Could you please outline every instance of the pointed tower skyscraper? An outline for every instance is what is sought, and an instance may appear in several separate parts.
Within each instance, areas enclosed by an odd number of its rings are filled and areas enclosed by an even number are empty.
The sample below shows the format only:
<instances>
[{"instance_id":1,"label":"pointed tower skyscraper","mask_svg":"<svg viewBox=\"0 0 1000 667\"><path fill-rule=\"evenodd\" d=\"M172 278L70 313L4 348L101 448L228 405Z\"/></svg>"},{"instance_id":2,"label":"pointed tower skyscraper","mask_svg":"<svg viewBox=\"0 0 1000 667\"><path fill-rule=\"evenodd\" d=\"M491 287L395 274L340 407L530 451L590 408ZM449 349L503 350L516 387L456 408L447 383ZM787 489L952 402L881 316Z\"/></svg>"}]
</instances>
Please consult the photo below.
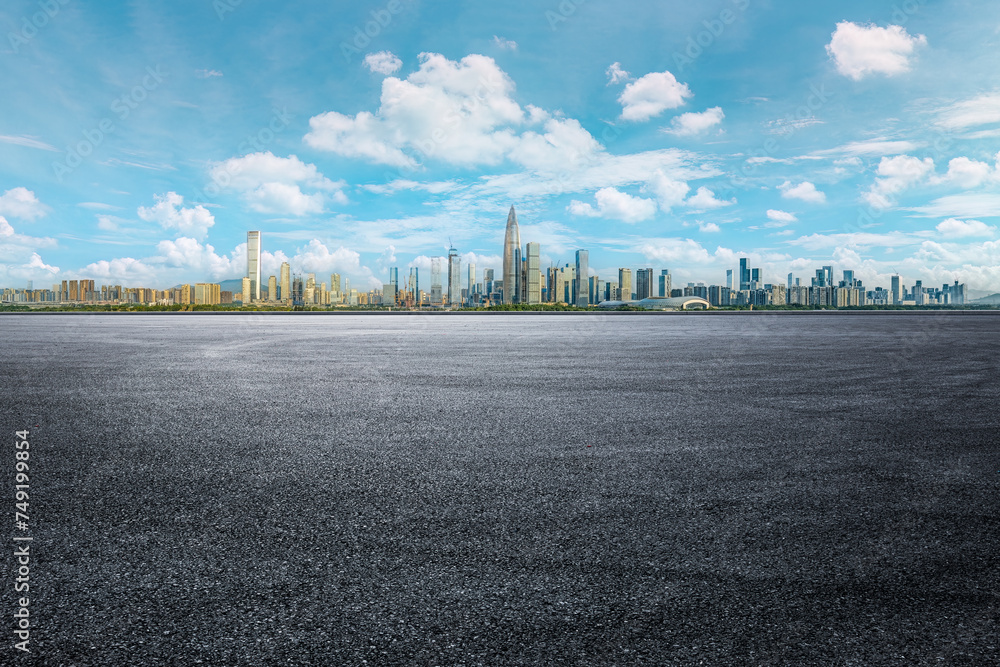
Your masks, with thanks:
<instances>
[{"instance_id":1,"label":"pointed tower skyscraper","mask_svg":"<svg viewBox=\"0 0 1000 667\"><path fill-rule=\"evenodd\" d=\"M519 283L518 276L520 269L515 254L520 248L520 241L517 217L513 206L511 206L508 217L506 229L503 256L503 304L517 303L517 293L516 287Z\"/></svg>"}]
</instances>

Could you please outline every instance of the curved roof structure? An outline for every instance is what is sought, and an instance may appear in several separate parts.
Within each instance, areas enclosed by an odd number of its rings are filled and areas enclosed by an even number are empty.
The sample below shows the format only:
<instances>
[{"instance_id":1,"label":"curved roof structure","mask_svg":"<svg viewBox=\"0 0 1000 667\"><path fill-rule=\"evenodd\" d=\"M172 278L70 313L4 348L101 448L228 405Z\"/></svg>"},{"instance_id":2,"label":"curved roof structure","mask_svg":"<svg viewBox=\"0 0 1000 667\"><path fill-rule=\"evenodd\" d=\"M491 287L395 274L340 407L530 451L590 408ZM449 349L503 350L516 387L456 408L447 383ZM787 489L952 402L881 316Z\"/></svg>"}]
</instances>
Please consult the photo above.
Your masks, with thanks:
<instances>
[{"instance_id":1,"label":"curved roof structure","mask_svg":"<svg viewBox=\"0 0 1000 667\"><path fill-rule=\"evenodd\" d=\"M642 308L648 310L674 310L707 309L711 306L708 301L700 297L692 296L682 297L652 297L635 301L604 301L597 305L601 308L612 309L625 305Z\"/></svg>"}]
</instances>

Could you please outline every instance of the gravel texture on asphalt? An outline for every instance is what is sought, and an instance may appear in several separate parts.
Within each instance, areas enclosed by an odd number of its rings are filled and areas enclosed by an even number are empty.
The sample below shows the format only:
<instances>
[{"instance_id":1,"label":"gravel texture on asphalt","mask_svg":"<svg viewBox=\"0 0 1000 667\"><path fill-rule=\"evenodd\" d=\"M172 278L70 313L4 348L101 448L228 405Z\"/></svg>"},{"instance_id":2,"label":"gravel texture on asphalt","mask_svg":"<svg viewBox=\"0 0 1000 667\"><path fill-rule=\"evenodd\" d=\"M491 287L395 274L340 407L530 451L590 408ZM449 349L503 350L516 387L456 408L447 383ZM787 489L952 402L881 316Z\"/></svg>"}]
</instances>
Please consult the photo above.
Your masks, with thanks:
<instances>
[{"instance_id":1,"label":"gravel texture on asphalt","mask_svg":"<svg viewBox=\"0 0 1000 667\"><path fill-rule=\"evenodd\" d=\"M46 665L389 665L571 664L576 665L983 665L1000 663L998 603L1000 596L1000 314L812 314L338 316L254 315L0 315L3 428L30 429L33 659ZM7 446L4 499L13 515L13 447ZM11 575L3 587L9 638L15 597Z\"/></svg>"}]
</instances>

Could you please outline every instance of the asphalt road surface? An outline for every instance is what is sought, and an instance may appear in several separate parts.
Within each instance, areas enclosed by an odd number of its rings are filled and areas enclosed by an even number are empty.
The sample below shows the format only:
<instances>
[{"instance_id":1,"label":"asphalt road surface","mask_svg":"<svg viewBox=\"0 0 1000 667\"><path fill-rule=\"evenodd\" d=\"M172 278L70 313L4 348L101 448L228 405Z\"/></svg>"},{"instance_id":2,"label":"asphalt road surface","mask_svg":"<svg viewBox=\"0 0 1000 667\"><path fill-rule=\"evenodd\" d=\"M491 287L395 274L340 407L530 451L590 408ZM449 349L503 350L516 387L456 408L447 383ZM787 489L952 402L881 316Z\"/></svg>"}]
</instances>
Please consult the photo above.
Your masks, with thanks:
<instances>
[{"instance_id":1,"label":"asphalt road surface","mask_svg":"<svg viewBox=\"0 0 1000 667\"><path fill-rule=\"evenodd\" d=\"M40 314L0 316L0 421L10 442L19 429L30 429L30 530L8 536L31 534L31 659L45 665L345 665L666 664L983 665L1000 663L1000 379L1000 314L799 314L377 316ZM15 558L7 555L2 632L15 641ZM3 457L5 512L14 516L14 447ZM9 647L2 664L30 664Z\"/></svg>"}]
</instances>

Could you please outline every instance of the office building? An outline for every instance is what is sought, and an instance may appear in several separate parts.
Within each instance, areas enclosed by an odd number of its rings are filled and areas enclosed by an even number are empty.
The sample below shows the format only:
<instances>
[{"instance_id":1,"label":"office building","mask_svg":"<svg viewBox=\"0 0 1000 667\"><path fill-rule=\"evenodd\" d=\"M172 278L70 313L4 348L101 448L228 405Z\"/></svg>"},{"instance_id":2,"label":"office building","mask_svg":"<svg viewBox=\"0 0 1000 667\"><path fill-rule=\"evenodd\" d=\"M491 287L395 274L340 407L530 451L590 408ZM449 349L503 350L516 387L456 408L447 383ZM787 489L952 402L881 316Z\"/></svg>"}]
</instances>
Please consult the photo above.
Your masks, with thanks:
<instances>
[{"instance_id":1,"label":"office building","mask_svg":"<svg viewBox=\"0 0 1000 667\"><path fill-rule=\"evenodd\" d=\"M520 240L517 217L514 207L510 207L505 234L503 254L503 304L516 303L517 287L519 283L520 263L517 257L520 252Z\"/></svg>"},{"instance_id":2,"label":"office building","mask_svg":"<svg viewBox=\"0 0 1000 667\"><path fill-rule=\"evenodd\" d=\"M540 244L536 242L529 242L526 247L526 278L525 301L529 304L541 304L541 283L540 258Z\"/></svg>"},{"instance_id":3,"label":"office building","mask_svg":"<svg viewBox=\"0 0 1000 667\"><path fill-rule=\"evenodd\" d=\"M631 269L625 268L620 268L619 271L618 292L618 296L617 300L627 301L632 299L632 273Z\"/></svg>"},{"instance_id":4,"label":"office building","mask_svg":"<svg viewBox=\"0 0 1000 667\"><path fill-rule=\"evenodd\" d=\"M274 302L277 301L277 280L276 276L271 275L268 279L268 293L267 297L268 301Z\"/></svg>"},{"instance_id":5,"label":"office building","mask_svg":"<svg viewBox=\"0 0 1000 667\"><path fill-rule=\"evenodd\" d=\"M653 268L639 269L636 276L636 300L646 299L653 296Z\"/></svg>"},{"instance_id":6,"label":"office building","mask_svg":"<svg viewBox=\"0 0 1000 667\"><path fill-rule=\"evenodd\" d=\"M576 284L575 295L575 306L585 308L589 306L591 302L589 296L590 292L589 277L589 251L585 250L577 250L576 255L575 280Z\"/></svg>"},{"instance_id":7,"label":"office building","mask_svg":"<svg viewBox=\"0 0 1000 667\"><path fill-rule=\"evenodd\" d=\"M441 257L433 257L431 260L431 296L430 294L431 305L437 306L441 306L443 299L441 277Z\"/></svg>"},{"instance_id":8,"label":"office building","mask_svg":"<svg viewBox=\"0 0 1000 667\"><path fill-rule=\"evenodd\" d=\"M287 305L291 305L292 301L291 297L292 291L290 267L289 262L283 262L280 267L280 299Z\"/></svg>"},{"instance_id":9,"label":"office building","mask_svg":"<svg viewBox=\"0 0 1000 667\"><path fill-rule=\"evenodd\" d=\"M672 286L672 279L668 269L662 269L659 278L658 295L662 297L669 297ZM733 272L729 270L730 278Z\"/></svg>"},{"instance_id":10,"label":"office building","mask_svg":"<svg viewBox=\"0 0 1000 667\"><path fill-rule=\"evenodd\" d=\"M741 258L739 265L740 284L739 291L750 290L750 282L751 278L748 258Z\"/></svg>"},{"instance_id":11,"label":"office building","mask_svg":"<svg viewBox=\"0 0 1000 667\"><path fill-rule=\"evenodd\" d=\"M450 307L457 307L461 305L461 282L460 267L461 261L456 249L453 247L449 249L448 262L448 302Z\"/></svg>"},{"instance_id":12,"label":"office building","mask_svg":"<svg viewBox=\"0 0 1000 667\"><path fill-rule=\"evenodd\" d=\"M248 231L247 236L247 271L246 276L251 282L250 288L251 292L251 299L254 301L260 301L260 291L261 269L260 265L261 251L261 233L258 231Z\"/></svg>"}]
</instances>

